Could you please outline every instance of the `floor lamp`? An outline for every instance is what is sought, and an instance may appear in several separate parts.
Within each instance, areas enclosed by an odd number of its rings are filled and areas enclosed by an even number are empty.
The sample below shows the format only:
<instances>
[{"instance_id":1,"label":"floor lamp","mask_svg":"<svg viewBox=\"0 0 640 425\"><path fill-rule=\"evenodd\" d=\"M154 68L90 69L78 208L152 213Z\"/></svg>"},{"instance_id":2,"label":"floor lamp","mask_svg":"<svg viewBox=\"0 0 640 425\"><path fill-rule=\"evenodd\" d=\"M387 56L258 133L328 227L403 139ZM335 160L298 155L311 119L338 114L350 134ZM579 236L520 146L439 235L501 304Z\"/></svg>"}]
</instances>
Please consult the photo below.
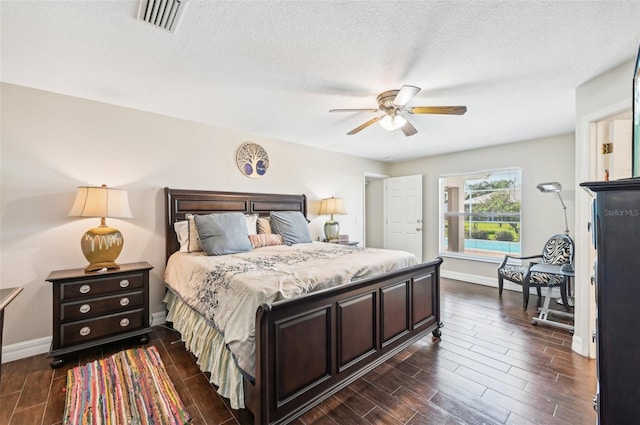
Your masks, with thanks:
<instances>
[{"instance_id":1,"label":"floor lamp","mask_svg":"<svg viewBox=\"0 0 640 425\"><path fill-rule=\"evenodd\" d=\"M566 206L560 194L562 187L559 182L549 182L547 183L541 183L537 185L537 189L543 193L556 193L561 203L563 209L565 224L565 229L564 234L569 236L569 232L568 223L567 217ZM574 273L574 266L570 263L561 266L561 270L565 272L569 272ZM570 292L569 302L569 306L574 306L574 298ZM560 304L562 304L561 299L556 300Z\"/></svg>"},{"instance_id":2,"label":"floor lamp","mask_svg":"<svg viewBox=\"0 0 640 425\"><path fill-rule=\"evenodd\" d=\"M559 182L551 182L547 183L542 183L537 185L537 189L544 193L556 193L561 203L563 210L564 214L565 226L565 235L569 236L568 222L567 217L566 206L560 194L562 187Z\"/></svg>"}]
</instances>

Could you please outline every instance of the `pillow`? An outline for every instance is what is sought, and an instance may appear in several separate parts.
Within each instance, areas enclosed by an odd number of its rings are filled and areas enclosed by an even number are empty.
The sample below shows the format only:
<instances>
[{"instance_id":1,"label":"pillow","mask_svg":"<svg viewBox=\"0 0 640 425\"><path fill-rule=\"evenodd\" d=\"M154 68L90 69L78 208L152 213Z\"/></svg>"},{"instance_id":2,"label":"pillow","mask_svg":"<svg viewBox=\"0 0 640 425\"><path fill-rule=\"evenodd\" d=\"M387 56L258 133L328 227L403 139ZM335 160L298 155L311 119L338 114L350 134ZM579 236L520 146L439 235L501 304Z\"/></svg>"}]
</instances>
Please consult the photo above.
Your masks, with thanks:
<instances>
[{"instance_id":1,"label":"pillow","mask_svg":"<svg viewBox=\"0 0 640 425\"><path fill-rule=\"evenodd\" d=\"M254 249L263 247L268 246L283 245L284 243L281 235L277 234L257 234L255 235L248 235L249 239L253 248Z\"/></svg>"},{"instance_id":2,"label":"pillow","mask_svg":"<svg viewBox=\"0 0 640 425\"><path fill-rule=\"evenodd\" d=\"M248 234L251 235L255 235L258 233L257 230L257 223L258 215L256 214L245 214L246 222L248 230Z\"/></svg>"},{"instance_id":3,"label":"pillow","mask_svg":"<svg viewBox=\"0 0 640 425\"><path fill-rule=\"evenodd\" d=\"M187 252L200 252L204 250L200 242L196 224L194 218L195 216L191 214L186 214L188 225L189 236L188 243Z\"/></svg>"},{"instance_id":4,"label":"pillow","mask_svg":"<svg viewBox=\"0 0 640 425\"><path fill-rule=\"evenodd\" d=\"M179 221L174 223L174 228L180 247L179 252L188 252L189 244L189 225L188 221Z\"/></svg>"},{"instance_id":5,"label":"pillow","mask_svg":"<svg viewBox=\"0 0 640 425\"><path fill-rule=\"evenodd\" d=\"M259 234L271 234L272 230L269 218L262 218L258 217L257 222L258 235Z\"/></svg>"},{"instance_id":6,"label":"pillow","mask_svg":"<svg viewBox=\"0 0 640 425\"><path fill-rule=\"evenodd\" d=\"M186 214L187 221L185 221L188 235L187 238L187 242L183 248L182 242L180 242L180 252L200 252L204 250L199 238L197 227L194 220L195 215L190 214ZM245 215L248 234L257 234L257 221L258 217L256 213L249 215ZM178 240L180 241L180 236L178 236Z\"/></svg>"},{"instance_id":7,"label":"pillow","mask_svg":"<svg viewBox=\"0 0 640 425\"><path fill-rule=\"evenodd\" d=\"M300 211L282 211L278 212L270 212L272 231L281 235L286 245L291 245L299 243L308 243L312 242L306 219Z\"/></svg>"},{"instance_id":8,"label":"pillow","mask_svg":"<svg viewBox=\"0 0 640 425\"><path fill-rule=\"evenodd\" d=\"M209 255L222 255L249 251L253 250L251 244L248 238L248 231L244 214L240 213L224 213L222 214L213 214L202 216L198 215L194 217L197 228L200 241L205 252Z\"/></svg>"}]
</instances>

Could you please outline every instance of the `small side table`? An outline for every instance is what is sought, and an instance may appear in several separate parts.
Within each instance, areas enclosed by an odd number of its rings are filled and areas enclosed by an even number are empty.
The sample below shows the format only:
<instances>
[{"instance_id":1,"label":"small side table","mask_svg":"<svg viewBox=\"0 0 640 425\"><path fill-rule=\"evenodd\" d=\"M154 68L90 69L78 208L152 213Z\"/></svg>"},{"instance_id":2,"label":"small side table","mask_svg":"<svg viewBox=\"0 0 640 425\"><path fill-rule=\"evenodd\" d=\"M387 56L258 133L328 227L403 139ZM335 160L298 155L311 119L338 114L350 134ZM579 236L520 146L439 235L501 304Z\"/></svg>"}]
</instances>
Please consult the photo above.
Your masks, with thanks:
<instances>
[{"instance_id":1,"label":"small side table","mask_svg":"<svg viewBox=\"0 0 640 425\"><path fill-rule=\"evenodd\" d=\"M120 264L120 269L101 272L86 272L82 269L74 269L53 271L46 280L52 283L53 295L53 336L49 357L52 357L51 367L56 368L64 363L63 355L80 350L140 335L140 343L145 344L150 340L147 334L151 332L149 316L149 272L153 267L146 262Z\"/></svg>"},{"instance_id":2,"label":"small side table","mask_svg":"<svg viewBox=\"0 0 640 425\"><path fill-rule=\"evenodd\" d=\"M360 243L357 241L349 241L345 242L338 242L339 244L344 245L352 246L356 246Z\"/></svg>"},{"instance_id":3,"label":"small side table","mask_svg":"<svg viewBox=\"0 0 640 425\"><path fill-rule=\"evenodd\" d=\"M23 289L22 287L17 287L15 288L4 288L0 289L0 378L1 376L2 354L2 340L4 317L4 311L7 306L12 302Z\"/></svg>"},{"instance_id":4,"label":"small side table","mask_svg":"<svg viewBox=\"0 0 640 425\"><path fill-rule=\"evenodd\" d=\"M533 325L541 324L556 327L574 332L574 325L571 325L552 320L548 317L551 315L574 319L574 314L564 311L549 309L549 306L551 298L551 292L552 286L548 287L544 302L543 307L539 308L539 315L531 320ZM563 269L563 265L541 264L536 264L531 267L531 272L539 272L562 276L568 278L567 286L570 287L570 279L574 277L575 273L573 269Z\"/></svg>"}]
</instances>

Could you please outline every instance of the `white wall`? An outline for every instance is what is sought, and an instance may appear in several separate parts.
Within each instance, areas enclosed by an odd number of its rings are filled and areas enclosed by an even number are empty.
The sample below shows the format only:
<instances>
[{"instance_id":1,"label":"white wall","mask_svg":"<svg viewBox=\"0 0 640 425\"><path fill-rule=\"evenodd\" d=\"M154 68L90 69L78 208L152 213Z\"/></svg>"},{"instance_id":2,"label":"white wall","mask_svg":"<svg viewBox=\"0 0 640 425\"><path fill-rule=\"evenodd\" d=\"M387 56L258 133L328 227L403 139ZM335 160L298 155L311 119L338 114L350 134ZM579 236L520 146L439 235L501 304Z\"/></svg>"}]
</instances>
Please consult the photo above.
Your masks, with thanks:
<instances>
[{"instance_id":1,"label":"white wall","mask_svg":"<svg viewBox=\"0 0 640 425\"><path fill-rule=\"evenodd\" d=\"M365 192L366 230L365 228L366 240L366 246L376 248L384 248L384 179L371 179L366 182Z\"/></svg>"},{"instance_id":2,"label":"white wall","mask_svg":"<svg viewBox=\"0 0 640 425\"><path fill-rule=\"evenodd\" d=\"M77 186L103 184L128 190L133 219L107 221L124 233L125 245L117 262L149 261L154 267L151 273L150 312L162 312L161 300L164 293L162 278L165 261L163 188L197 189L277 193L307 194L313 237L320 235L327 217L314 217L319 207L319 199L333 195L343 197L348 214L340 217L341 230L355 240L362 240L363 194L363 173L388 174L385 164L197 123L12 85L0 84L1 105L0 244L0 287L23 286L24 290L6 310L4 336L5 346L51 336L52 287L44 280L52 270L84 267L87 263L80 250L80 236L89 228L98 224L98 219L79 219L68 217ZM250 179L241 174L235 164L235 149L245 141L256 142L267 150L270 160L269 172L261 179Z\"/></svg>"},{"instance_id":3,"label":"white wall","mask_svg":"<svg viewBox=\"0 0 640 425\"><path fill-rule=\"evenodd\" d=\"M555 194L545 194L538 191L535 186L540 182L557 181L563 185L562 197L566 204L570 230L574 229L573 224L573 201L575 194L573 153L574 149L574 134L570 134L548 138L508 144L391 164L391 176L418 174L424 175L423 194L423 214L424 218L423 247L423 260L428 260L440 255L438 243L439 209L439 187L438 182L439 176L444 174L467 173L485 170L518 167L522 168L522 225L521 238L523 255L532 255L539 254L548 238L554 234L563 232L565 228L562 206ZM446 257L442 267L443 275L473 282L497 286L497 264L493 262L484 262Z\"/></svg>"},{"instance_id":4,"label":"white wall","mask_svg":"<svg viewBox=\"0 0 640 425\"><path fill-rule=\"evenodd\" d=\"M632 82L634 70L634 60L630 60L585 83L576 89L576 146L574 155L576 159L576 183L603 179L602 174L597 171L597 160L598 154L596 123L601 120L631 110L632 104ZM583 190L579 190L576 199L576 209L575 213L576 231L574 239L576 244L575 287L576 304L575 309L575 329L572 346L573 350L585 356L596 357L595 346L590 336L595 329L595 295L594 288L590 283L594 253L591 243L591 236L587 229L591 214L591 197ZM627 143L632 143L630 137Z\"/></svg>"}]
</instances>

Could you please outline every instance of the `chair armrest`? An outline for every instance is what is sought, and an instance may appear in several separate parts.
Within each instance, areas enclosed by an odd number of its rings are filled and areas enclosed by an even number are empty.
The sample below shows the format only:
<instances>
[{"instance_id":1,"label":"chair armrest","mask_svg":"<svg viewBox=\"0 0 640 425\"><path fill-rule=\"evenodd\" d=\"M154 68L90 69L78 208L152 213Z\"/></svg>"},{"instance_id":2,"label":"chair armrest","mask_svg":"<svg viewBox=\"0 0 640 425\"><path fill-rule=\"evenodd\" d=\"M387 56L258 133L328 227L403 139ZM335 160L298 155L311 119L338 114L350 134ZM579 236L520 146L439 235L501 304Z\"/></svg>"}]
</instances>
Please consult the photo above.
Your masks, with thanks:
<instances>
[{"instance_id":1,"label":"chair armrest","mask_svg":"<svg viewBox=\"0 0 640 425\"><path fill-rule=\"evenodd\" d=\"M526 256L522 256L524 257L509 255L505 255L505 256L502 262L499 267L500 268L504 267L509 261L510 259L517 260L521 260L538 258L542 258L542 255Z\"/></svg>"}]
</instances>

